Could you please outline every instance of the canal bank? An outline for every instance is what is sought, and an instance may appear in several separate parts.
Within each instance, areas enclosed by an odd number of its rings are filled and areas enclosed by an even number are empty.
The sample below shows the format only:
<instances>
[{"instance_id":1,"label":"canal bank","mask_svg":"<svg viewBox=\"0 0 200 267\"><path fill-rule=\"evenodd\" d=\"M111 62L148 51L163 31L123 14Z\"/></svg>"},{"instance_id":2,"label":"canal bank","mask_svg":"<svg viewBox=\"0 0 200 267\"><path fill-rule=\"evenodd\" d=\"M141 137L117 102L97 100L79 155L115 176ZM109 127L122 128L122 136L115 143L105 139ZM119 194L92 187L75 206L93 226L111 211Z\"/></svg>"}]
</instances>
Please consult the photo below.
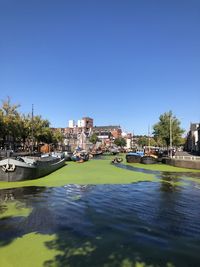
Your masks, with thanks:
<instances>
[{"instance_id":1,"label":"canal bank","mask_svg":"<svg viewBox=\"0 0 200 267\"><path fill-rule=\"evenodd\" d=\"M127 184L146 181L152 181L156 182L158 180L153 173L147 174L149 173L144 174L136 169L135 171L131 171L125 168L117 168L117 165L111 163L114 157L112 156L106 156L105 158L97 160L91 160L84 163L67 162L65 166L58 170L42 178L25 181L13 182L0 182L0 189L7 188L15 188L31 186L48 187L55 187L62 186L68 184ZM194 170L190 169L180 168L164 164L155 164L151 165L139 164L134 164L126 163L124 158L123 164L133 166L137 168L148 169L157 171L162 172L172 172L187 173L199 172L198 170Z\"/></svg>"},{"instance_id":2,"label":"canal bank","mask_svg":"<svg viewBox=\"0 0 200 267\"><path fill-rule=\"evenodd\" d=\"M185 157L181 157L177 158L173 158L165 159L165 163L172 166L182 168L186 168L196 170L200 170L200 157L190 157L190 159L187 159L187 157L183 158Z\"/></svg>"}]
</instances>

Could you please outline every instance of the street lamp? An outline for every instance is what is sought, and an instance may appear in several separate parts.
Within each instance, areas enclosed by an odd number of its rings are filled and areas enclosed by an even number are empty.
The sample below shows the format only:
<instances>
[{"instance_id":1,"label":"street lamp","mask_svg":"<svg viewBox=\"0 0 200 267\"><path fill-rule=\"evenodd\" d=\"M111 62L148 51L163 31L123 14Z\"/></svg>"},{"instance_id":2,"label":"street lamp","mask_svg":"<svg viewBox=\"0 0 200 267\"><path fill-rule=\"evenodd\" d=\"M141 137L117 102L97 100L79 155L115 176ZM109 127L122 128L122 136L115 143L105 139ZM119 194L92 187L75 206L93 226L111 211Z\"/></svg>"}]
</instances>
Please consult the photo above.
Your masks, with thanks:
<instances>
[{"instance_id":1,"label":"street lamp","mask_svg":"<svg viewBox=\"0 0 200 267\"><path fill-rule=\"evenodd\" d=\"M172 158L172 118L170 113L170 158Z\"/></svg>"},{"instance_id":2,"label":"street lamp","mask_svg":"<svg viewBox=\"0 0 200 267\"><path fill-rule=\"evenodd\" d=\"M32 103L32 107L31 122L31 138L32 142L31 149L31 153L33 153L34 145L33 129L33 125L34 115L34 107Z\"/></svg>"}]
</instances>

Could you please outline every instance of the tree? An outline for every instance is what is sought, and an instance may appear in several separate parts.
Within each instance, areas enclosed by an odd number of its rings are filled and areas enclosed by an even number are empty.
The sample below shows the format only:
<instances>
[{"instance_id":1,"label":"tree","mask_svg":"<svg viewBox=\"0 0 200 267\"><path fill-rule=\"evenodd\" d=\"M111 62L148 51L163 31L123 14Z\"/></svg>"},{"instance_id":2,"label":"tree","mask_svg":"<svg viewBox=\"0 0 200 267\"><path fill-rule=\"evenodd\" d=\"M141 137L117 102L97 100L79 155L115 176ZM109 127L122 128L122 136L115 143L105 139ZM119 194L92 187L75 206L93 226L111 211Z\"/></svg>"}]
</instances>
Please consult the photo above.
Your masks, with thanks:
<instances>
[{"instance_id":1,"label":"tree","mask_svg":"<svg viewBox=\"0 0 200 267\"><path fill-rule=\"evenodd\" d=\"M17 104L11 104L11 100L10 97L7 97L7 99L3 101L2 100L1 115L1 123L3 127L3 128L1 131L1 137L3 140L3 147L5 143L5 141L10 148L12 143L12 145L14 145L16 141L20 139L20 115L17 109L21 106Z\"/></svg>"},{"instance_id":2,"label":"tree","mask_svg":"<svg viewBox=\"0 0 200 267\"><path fill-rule=\"evenodd\" d=\"M96 133L93 133L89 139L90 142L94 144L96 144L99 140L99 139Z\"/></svg>"},{"instance_id":3,"label":"tree","mask_svg":"<svg viewBox=\"0 0 200 267\"><path fill-rule=\"evenodd\" d=\"M63 134L58 130L54 131L54 133L51 129L52 135L52 143L55 145L59 144L57 143L62 143L64 138Z\"/></svg>"},{"instance_id":4,"label":"tree","mask_svg":"<svg viewBox=\"0 0 200 267\"><path fill-rule=\"evenodd\" d=\"M124 138L120 137L121 138L117 138L114 140L114 144L118 146L122 147L126 146L126 140Z\"/></svg>"},{"instance_id":5,"label":"tree","mask_svg":"<svg viewBox=\"0 0 200 267\"><path fill-rule=\"evenodd\" d=\"M31 118L30 114L27 115L23 114L21 115L20 128L20 134L22 141L23 144L25 148L30 148L30 142L32 141L31 134Z\"/></svg>"},{"instance_id":6,"label":"tree","mask_svg":"<svg viewBox=\"0 0 200 267\"><path fill-rule=\"evenodd\" d=\"M168 111L170 112L166 112L159 117L159 122L154 125L153 128L154 132L153 130L154 137L157 142L157 140L164 146L170 147L170 139L171 139L173 146L179 146L182 140L182 135L184 132L184 131L180 126L180 121L173 115L172 111Z\"/></svg>"},{"instance_id":7,"label":"tree","mask_svg":"<svg viewBox=\"0 0 200 267\"><path fill-rule=\"evenodd\" d=\"M50 129L50 123L48 120L44 120L41 116L32 116L31 114L25 115L18 112L20 105L16 104L11 104L11 100L8 96L6 100L2 101L2 105L0 108L0 146L5 147L11 147L14 149L16 149L18 145L22 144L24 148L28 149L33 148L33 142L35 146L41 142L57 144L63 142L63 134L60 132L55 132Z\"/></svg>"},{"instance_id":8,"label":"tree","mask_svg":"<svg viewBox=\"0 0 200 267\"><path fill-rule=\"evenodd\" d=\"M0 108L0 141L1 147L3 144L3 140L5 135L4 131L5 132L4 120L3 116L3 112Z\"/></svg>"},{"instance_id":9,"label":"tree","mask_svg":"<svg viewBox=\"0 0 200 267\"><path fill-rule=\"evenodd\" d=\"M148 144L148 137L146 136L142 136L140 137L139 137L138 141L138 145L142 147L149 145Z\"/></svg>"},{"instance_id":10,"label":"tree","mask_svg":"<svg viewBox=\"0 0 200 267\"><path fill-rule=\"evenodd\" d=\"M5 116L7 116L12 115L12 116L16 115L18 116L19 114L17 110L20 106L19 104L15 104L11 105L11 100L9 96L8 95L7 99L2 101L2 110Z\"/></svg>"},{"instance_id":11,"label":"tree","mask_svg":"<svg viewBox=\"0 0 200 267\"><path fill-rule=\"evenodd\" d=\"M153 146L157 146L157 143L153 137L142 136L140 137L139 137L138 141L138 145L142 147Z\"/></svg>"},{"instance_id":12,"label":"tree","mask_svg":"<svg viewBox=\"0 0 200 267\"><path fill-rule=\"evenodd\" d=\"M32 120L33 125L30 127L33 127L33 136L36 142L44 142L48 140L49 138L49 131L46 129L49 128L50 122L47 120L42 119L42 117L38 115L33 117L33 122Z\"/></svg>"}]
</instances>

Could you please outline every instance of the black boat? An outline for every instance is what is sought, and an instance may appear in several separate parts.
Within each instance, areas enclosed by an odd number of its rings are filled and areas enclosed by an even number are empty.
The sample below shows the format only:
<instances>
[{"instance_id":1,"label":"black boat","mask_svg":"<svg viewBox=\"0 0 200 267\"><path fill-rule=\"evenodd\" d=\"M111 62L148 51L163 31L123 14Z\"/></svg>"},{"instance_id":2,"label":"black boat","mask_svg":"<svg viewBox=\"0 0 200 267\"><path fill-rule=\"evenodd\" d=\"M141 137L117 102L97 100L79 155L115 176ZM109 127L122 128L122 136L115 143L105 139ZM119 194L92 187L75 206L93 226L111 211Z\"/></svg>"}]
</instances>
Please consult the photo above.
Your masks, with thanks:
<instances>
[{"instance_id":1,"label":"black boat","mask_svg":"<svg viewBox=\"0 0 200 267\"><path fill-rule=\"evenodd\" d=\"M28 157L6 158L2 160L0 160L0 181L5 181L10 182L15 181L28 180L38 178L46 175L51 173L61 167L64 166L65 162L65 158L62 157L57 155L52 155L54 156L48 155L46 155L42 157Z\"/></svg>"},{"instance_id":2,"label":"black boat","mask_svg":"<svg viewBox=\"0 0 200 267\"><path fill-rule=\"evenodd\" d=\"M157 158L153 156L148 155L144 155L146 156L141 157L141 163L146 164L153 164L157 163Z\"/></svg>"},{"instance_id":3,"label":"black boat","mask_svg":"<svg viewBox=\"0 0 200 267\"><path fill-rule=\"evenodd\" d=\"M135 152L129 152L126 156L126 161L129 163L140 163L141 161L141 159L144 154L144 152L142 151L137 151Z\"/></svg>"},{"instance_id":4,"label":"black boat","mask_svg":"<svg viewBox=\"0 0 200 267\"><path fill-rule=\"evenodd\" d=\"M103 154L103 151L101 150L95 150L89 153L93 156L98 156Z\"/></svg>"}]
</instances>

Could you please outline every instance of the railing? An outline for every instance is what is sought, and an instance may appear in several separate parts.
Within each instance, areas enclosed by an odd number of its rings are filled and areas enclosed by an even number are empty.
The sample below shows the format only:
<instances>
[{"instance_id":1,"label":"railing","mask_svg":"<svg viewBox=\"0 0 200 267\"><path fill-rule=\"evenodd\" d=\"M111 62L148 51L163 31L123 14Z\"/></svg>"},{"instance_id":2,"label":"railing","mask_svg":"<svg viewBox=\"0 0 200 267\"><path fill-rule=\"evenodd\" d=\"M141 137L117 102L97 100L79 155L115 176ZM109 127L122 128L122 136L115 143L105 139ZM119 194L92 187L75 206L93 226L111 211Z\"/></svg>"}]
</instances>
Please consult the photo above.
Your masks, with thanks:
<instances>
[{"instance_id":1,"label":"railing","mask_svg":"<svg viewBox=\"0 0 200 267\"><path fill-rule=\"evenodd\" d=\"M173 156L173 159L182 160L189 160L200 161L200 157L196 156Z\"/></svg>"}]
</instances>

